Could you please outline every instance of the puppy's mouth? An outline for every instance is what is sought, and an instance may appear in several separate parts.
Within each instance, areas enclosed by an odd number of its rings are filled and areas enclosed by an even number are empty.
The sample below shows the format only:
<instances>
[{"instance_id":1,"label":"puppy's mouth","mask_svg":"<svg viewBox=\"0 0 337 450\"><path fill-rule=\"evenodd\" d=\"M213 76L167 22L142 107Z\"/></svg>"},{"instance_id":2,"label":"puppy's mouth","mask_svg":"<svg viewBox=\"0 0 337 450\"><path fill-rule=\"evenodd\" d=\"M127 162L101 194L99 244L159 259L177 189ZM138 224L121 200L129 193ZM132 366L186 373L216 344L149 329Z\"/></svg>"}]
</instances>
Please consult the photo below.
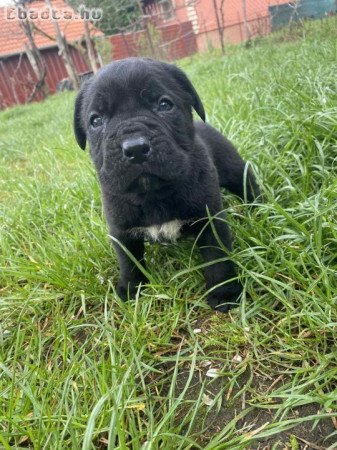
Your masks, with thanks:
<instances>
[{"instance_id":1,"label":"puppy's mouth","mask_svg":"<svg viewBox=\"0 0 337 450\"><path fill-rule=\"evenodd\" d=\"M146 194L157 193L165 191L169 186L169 182L155 175L151 174L145 174L143 173L130 184L126 192L133 193L142 195Z\"/></svg>"}]
</instances>

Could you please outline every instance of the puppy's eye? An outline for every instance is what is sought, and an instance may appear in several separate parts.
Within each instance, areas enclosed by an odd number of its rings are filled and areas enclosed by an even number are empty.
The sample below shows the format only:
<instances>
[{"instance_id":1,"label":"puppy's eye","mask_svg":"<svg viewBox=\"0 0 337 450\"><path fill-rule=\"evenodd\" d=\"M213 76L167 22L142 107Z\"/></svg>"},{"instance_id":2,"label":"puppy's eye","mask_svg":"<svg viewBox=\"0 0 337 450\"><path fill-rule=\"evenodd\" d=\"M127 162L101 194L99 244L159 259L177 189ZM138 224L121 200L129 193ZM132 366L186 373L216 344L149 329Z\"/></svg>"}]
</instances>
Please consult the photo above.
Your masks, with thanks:
<instances>
[{"instance_id":1,"label":"puppy's eye","mask_svg":"<svg viewBox=\"0 0 337 450\"><path fill-rule=\"evenodd\" d=\"M96 114L93 114L90 118L90 125L94 128L98 128L102 126L103 124L103 118L100 116Z\"/></svg>"},{"instance_id":2,"label":"puppy's eye","mask_svg":"<svg viewBox=\"0 0 337 450\"><path fill-rule=\"evenodd\" d=\"M174 106L172 102L172 101L167 98L162 98L159 100L158 107L158 111L163 112L170 111L173 107Z\"/></svg>"}]
</instances>

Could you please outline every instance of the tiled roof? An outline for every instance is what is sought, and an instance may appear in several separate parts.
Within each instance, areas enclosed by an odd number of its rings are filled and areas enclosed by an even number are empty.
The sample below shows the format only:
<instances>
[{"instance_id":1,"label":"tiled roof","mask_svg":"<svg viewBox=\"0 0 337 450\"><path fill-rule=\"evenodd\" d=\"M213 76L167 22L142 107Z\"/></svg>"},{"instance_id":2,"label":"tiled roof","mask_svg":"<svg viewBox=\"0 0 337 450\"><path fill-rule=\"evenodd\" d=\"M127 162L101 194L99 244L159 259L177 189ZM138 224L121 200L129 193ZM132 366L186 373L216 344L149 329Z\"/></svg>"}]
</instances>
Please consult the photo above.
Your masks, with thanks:
<instances>
[{"instance_id":1,"label":"tiled roof","mask_svg":"<svg viewBox=\"0 0 337 450\"><path fill-rule=\"evenodd\" d=\"M1 7L0 10L0 57L21 53L25 51L25 43L27 43L27 39L21 27L20 22L14 10L9 8ZM41 32L34 30L34 36L36 44L38 48L44 48L56 46L55 33L52 18L44 19L40 18L31 20ZM70 19L64 18L58 21L61 30L64 34L68 42L74 42L84 39L84 24L82 19ZM76 15L75 11L62 0L53 0L52 5L54 10L61 13L57 16L67 17ZM48 11L46 4L43 0L38 1L34 1L28 5L29 10L42 12L43 11ZM90 24L91 32L91 36L103 36L101 32Z\"/></svg>"}]
</instances>

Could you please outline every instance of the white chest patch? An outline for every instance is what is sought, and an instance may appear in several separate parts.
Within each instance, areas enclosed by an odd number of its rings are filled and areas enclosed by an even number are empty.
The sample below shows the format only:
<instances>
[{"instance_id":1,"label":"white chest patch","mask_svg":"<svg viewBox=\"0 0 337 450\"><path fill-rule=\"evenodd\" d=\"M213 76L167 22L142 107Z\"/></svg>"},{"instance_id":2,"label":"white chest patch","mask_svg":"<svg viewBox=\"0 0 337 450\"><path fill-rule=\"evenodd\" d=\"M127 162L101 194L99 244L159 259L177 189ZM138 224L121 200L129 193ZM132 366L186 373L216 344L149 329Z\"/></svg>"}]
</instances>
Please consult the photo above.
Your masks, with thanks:
<instances>
[{"instance_id":1,"label":"white chest patch","mask_svg":"<svg viewBox=\"0 0 337 450\"><path fill-rule=\"evenodd\" d=\"M158 225L154 225L147 227L141 227L133 229L133 233L138 234L142 234L146 238L150 239L152 241L176 241L180 235L180 231L183 224L183 222L177 219Z\"/></svg>"}]
</instances>

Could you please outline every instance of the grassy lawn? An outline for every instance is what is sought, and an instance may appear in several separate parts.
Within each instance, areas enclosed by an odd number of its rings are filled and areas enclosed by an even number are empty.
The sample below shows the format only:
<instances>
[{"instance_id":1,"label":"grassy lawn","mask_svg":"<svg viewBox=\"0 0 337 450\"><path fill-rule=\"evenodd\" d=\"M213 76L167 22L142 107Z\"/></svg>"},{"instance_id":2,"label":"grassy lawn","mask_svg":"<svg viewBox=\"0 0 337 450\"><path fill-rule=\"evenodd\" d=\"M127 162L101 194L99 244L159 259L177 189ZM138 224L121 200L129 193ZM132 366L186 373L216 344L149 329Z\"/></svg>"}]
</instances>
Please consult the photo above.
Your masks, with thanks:
<instances>
[{"instance_id":1,"label":"grassy lawn","mask_svg":"<svg viewBox=\"0 0 337 450\"><path fill-rule=\"evenodd\" d=\"M259 41L250 48L229 48L226 57L215 51L178 63L188 72L204 102L209 122L227 135L253 165L264 191L265 203L252 209L224 191L224 203L235 238L234 256L245 288L241 306L227 315L210 311L205 300L205 288L198 254L190 241L168 246L152 245L147 247L147 265L153 281L134 302L121 303L113 292L118 273L115 257L110 246L97 182L88 154L77 147L72 132L73 94L61 94L41 103L2 111L0 117L0 449L73 449L313 449L337 449L337 305L337 21L333 18Z\"/></svg>"}]
</instances>

